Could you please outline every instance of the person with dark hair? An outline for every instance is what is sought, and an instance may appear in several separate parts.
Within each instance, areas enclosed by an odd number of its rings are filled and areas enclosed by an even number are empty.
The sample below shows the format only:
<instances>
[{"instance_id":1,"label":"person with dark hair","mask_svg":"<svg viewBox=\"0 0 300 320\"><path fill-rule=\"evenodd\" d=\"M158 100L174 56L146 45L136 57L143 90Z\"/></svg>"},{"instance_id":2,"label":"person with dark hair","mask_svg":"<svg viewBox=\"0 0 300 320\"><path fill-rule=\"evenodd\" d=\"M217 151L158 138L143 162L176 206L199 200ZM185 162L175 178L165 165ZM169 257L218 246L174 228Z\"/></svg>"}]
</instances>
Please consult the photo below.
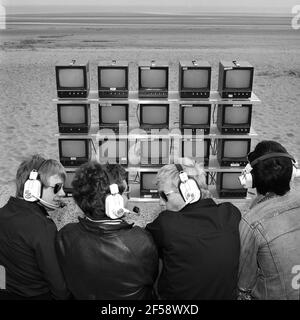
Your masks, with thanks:
<instances>
[{"instance_id":1,"label":"person with dark hair","mask_svg":"<svg viewBox=\"0 0 300 320\"><path fill-rule=\"evenodd\" d=\"M206 183L205 173L202 167L190 159L184 157L179 164L171 164L163 166L157 174L157 183L163 210L155 220L145 227L152 234L158 248L159 256L162 261L162 271L159 277L157 290L159 298L165 300L222 300L237 299L237 283L239 256L240 252L239 224L241 217L239 209L229 202L218 204L213 200Z\"/></svg>"},{"instance_id":2,"label":"person with dark hair","mask_svg":"<svg viewBox=\"0 0 300 320\"><path fill-rule=\"evenodd\" d=\"M274 141L261 141L248 156L249 163L247 180L257 191L257 196L251 205L249 210L242 218L240 225L241 251L239 270L239 281L240 299L249 298L266 300L277 299L299 299L300 295L299 286L295 286L295 266L300 266L300 193L290 187L293 172L294 162L293 158L282 145Z\"/></svg>"},{"instance_id":3,"label":"person with dark hair","mask_svg":"<svg viewBox=\"0 0 300 320\"><path fill-rule=\"evenodd\" d=\"M57 239L57 250L60 264L64 273L67 284L75 299L94 300L153 299L153 285L158 271L158 257L156 247L150 234L138 226L134 226L125 222L121 217L127 212L123 199L127 188L126 173L123 167L117 164L102 166L96 162L90 162L81 166L76 172L72 183L73 187L73 198L84 214L84 218L78 218L79 222L66 225L59 231Z\"/></svg>"},{"instance_id":4,"label":"person with dark hair","mask_svg":"<svg viewBox=\"0 0 300 320\"><path fill-rule=\"evenodd\" d=\"M51 159L47 160L39 155L35 155L20 164L16 176L16 197L11 197L6 205L0 209L0 264L5 268L6 276L6 290L0 290L0 299L67 299L69 295L61 270L58 263L55 248L55 240L57 232L56 226L47 212L61 206L60 198L64 195L63 186L66 176L64 168L58 161Z\"/></svg>"}]
</instances>

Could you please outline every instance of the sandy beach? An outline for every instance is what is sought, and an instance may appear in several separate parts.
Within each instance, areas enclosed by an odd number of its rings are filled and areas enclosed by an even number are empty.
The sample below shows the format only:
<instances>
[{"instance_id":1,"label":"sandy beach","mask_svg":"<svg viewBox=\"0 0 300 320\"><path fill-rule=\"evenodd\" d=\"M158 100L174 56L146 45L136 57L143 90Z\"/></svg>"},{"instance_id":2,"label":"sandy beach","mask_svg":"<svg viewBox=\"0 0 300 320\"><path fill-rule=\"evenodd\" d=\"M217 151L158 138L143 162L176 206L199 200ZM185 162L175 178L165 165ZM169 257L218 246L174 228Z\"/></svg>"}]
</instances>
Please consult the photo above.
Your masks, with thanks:
<instances>
[{"instance_id":1,"label":"sandy beach","mask_svg":"<svg viewBox=\"0 0 300 320\"><path fill-rule=\"evenodd\" d=\"M234 20L228 18L202 19L198 17L177 19L173 17L169 21L162 17L148 18L148 22L142 25L143 19L132 18L131 22L112 19L91 22L81 21L84 25L71 24L63 25L54 20L52 24L41 24L46 18L40 17L36 25L12 24L22 20L10 20L7 30L0 30L0 208L5 204L10 195L14 193L14 178L17 167L25 157L37 152L58 159L56 106L51 100L56 97L56 89L54 68L55 64L73 59L90 60L91 78L91 89L96 90L97 86L96 75L98 63L104 60L123 60L135 63L141 60L168 60L170 64L170 90L177 90L177 65L179 60L189 60L196 59L209 61L212 66L212 90L217 89L218 64L220 60L248 60L255 68L254 91L263 103L254 107L252 125L259 136L258 140L271 139L282 143L292 155L300 160L300 136L299 132L300 114L300 30L292 30L289 18L264 19L251 18ZM54 215L60 226L69 221L68 215L74 217L79 213L70 200L70 208L57 211ZM158 206L150 209L145 205L140 216L129 217L128 219L138 219L142 224L151 220L159 210ZM136 76L132 73L131 90L136 86Z\"/></svg>"}]
</instances>

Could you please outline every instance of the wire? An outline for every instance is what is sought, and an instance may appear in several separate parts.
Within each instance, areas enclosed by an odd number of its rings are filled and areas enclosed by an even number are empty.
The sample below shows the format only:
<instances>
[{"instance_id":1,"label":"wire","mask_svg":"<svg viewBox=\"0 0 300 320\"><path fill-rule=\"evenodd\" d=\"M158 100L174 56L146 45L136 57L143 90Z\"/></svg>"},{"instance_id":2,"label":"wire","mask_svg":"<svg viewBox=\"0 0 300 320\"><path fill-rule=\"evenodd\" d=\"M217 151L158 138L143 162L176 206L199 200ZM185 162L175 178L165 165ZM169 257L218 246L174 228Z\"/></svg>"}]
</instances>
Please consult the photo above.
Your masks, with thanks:
<instances>
[{"instance_id":1,"label":"wire","mask_svg":"<svg viewBox=\"0 0 300 320\"><path fill-rule=\"evenodd\" d=\"M213 124L215 124L216 123L215 114L216 109L217 105L218 104L214 104L213 113L213 117L212 115L213 120Z\"/></svg>"},{"instance_id":2,"label":"wire","mask_svg":"<svg viewBox=\"0 0 300 320\"><path fill-rule=\"evenodd\" d=\"M95 152L96 155L97 153L96 149L93 139L90 139L92 143L93 148Z\"/></svg>"},{"instance_id":3,"label":"wire","mask_svg":"<svg viewBox=\"0 0 300 320\"><path fill-rule=\"evenodd\" d=\"M136 116L140 127L141 122L140 124L140 119L138 111L139 111L139 104L137 104L136 111Z\"/></svg>"}]
</instances>

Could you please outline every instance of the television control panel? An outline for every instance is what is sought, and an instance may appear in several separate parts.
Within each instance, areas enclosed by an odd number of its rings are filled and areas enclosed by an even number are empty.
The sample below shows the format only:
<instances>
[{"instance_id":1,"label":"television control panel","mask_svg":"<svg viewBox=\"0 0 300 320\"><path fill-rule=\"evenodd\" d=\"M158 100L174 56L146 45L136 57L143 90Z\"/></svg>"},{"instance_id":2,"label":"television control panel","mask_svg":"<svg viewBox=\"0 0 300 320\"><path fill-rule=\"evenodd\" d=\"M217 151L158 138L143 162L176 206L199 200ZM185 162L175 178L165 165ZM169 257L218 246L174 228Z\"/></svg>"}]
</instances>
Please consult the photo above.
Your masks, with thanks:
<instances>
[{"instance_id":1,"label":"television control panel","mask_svg":"<svg viewBox=\"0 0 300 320\"><path fill-rule=\"evenodd\" d=\"M61 98L87 98L89 94L89 91L87 90L58 90L57 93L58 97Z\"/></svg>"},{"instance_id":2,"label":"television control panel","mask_svg":"<svg viewBox=\"0 0 300 320\"><path fill-rule=\"evenodd\" d=\"M106 99L114 98L119 99L128 98L128 90L99 90L98 93L100 98L108 98Z\"/></svg>"}]
</instances>

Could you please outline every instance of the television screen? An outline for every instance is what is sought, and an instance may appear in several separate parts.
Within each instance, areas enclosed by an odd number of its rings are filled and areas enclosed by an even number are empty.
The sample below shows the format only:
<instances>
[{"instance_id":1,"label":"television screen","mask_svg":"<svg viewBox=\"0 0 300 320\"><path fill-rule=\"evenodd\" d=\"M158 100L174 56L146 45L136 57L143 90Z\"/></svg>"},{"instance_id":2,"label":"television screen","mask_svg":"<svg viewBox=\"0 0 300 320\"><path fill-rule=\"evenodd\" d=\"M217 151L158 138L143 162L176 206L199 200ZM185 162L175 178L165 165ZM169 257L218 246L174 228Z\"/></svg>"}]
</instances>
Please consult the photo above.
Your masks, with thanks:
<instances>
[{"instance_id":1,"label":"television screen","mask_svg":"<svg viewBox=\"0 0 300 320\"><path fill-rule=\"evenodd\" d=\"M85 84L84 79L84 69L82 68L59 68L58 71L58 76L59 86L63 88L83 88Z\"/></svg>"},{"instance_id":2,"label":"television screen","mask_svg":"<svg viewBox=\"0 0 300 320\"><path fill-rule=\"evenodd\" d=\"M167 125L168 123L168 104L167 106L163 105L140 105L141 125L145 124L148 125Z\"/></svg>"},{"instance_id":3,"label":"television screen","mask_svg":"<svg viewBox=\"0 0 300 320\"><path fill-rule=\"evenodd\" d=\"M125 158L127 158L127 141L125 140L118 140L119 143L117 145L118 149L117 152L120 159Z\"/></svg>"},{"instance_id":4,"label":"television screen","mask_svg":"<svg viewBox=\"0 0 300 320\"><path fill-rule=\"evenodd\" d=\"M222 177L222 189L232 189L230 190L238 189L242 189L241 183L240 183L239 179L240 173L223 173Z\"/></svg>"},{"instance_id":5,"label":"television screen","mask_svg":"<svg viewBox=\"0 0 300 320\"><path fill-rule=\"evenodd\" d=\"M209 71L206 69L188 69L183 71L183 80L182 87L187 89L200 88L205 88L209 87Z\"/></svg>"},{"instance_id":6,"label":"television screen","mask_svg":"<svg viewBox=\"0 0 300 320\"><path fill-rule=\"evenodd\" d=\"M183 110L183 115L182 124L185 125L201 125L210 123L210 120L209 107L201 106L194 106L192 107L184 107Z\"/></svg>"},{"instance_id":7,"label":"television screen","mask_svg":"<svg viewBox=\"0 0 300 320\"><path fill-rule=\"evenodd\" d=\"M152 89L159 88L163 88L161 89L167 88L168 79L167 78L167 69L162 69L154 68L156 69L151 68L153 69L141 69L140 72L140 86L143 88L148 88Z\"/></svg>"},{"instance_id":8,"label":"television screen","mask_svg":"<svg viewBox=\"0 0 300 320\"><path fill-rule=\"evenodd\" d=\"M104 69L100 69L100 87L115 88L124 88L127 86L126 81L126 69L122 68L102 68Z\"/></svg>"},{"instance_id":9,"label":"television screen","mask_svg":"<svg viewBox=\"0 0 300 320\"><path fill-rule=\"evenodd\" d=\"M224 117L224 124L248 124L249 122L249 116L250 108L246 107L231 107L227 106L224 111L225 112Z\"/></svg>"},{"instance_id":10,"label":"television screen","mask_svg":"<svg viewBox=\"0 0 300 320\"><path fill-rule=\"evenodd\" d=\"M72 182L74 178L75 174L75 171L69 171L68 173L67 171L67 176L64 184L64 188L66 189L70 189L74 188L72 186Z\"/></svg>"},{"instance_id":11,"label":"television screen","mask_svg":"<svg viewBox=\"0 0 300 320\"><path fill-rule=\"evenodd\" d=\"M104 160L108 158L111 160L115 159L117 163L120 160L126 160L127 158L127 140L121 140L115 139L117 140L110 140L100 141L100 145L99 143L100 148L99 152L100 160Z\"/></svg>"},{"instance_id":12,"label":"television screen","mask_svg":"<svg viewBox=\"0 0 300 320\"><path fill-rule=\"evenodd\" d=\"M85 106L75 105L60 105L59 111L60 115L60 120L61 124L85 124L87 123Z\"/></svg>"},{"instance_id":13,"label":"television screen","mask_svg":"<svg viewBox=\"0 0 300 320\"><path fill-rule=\"evenodd\" d=\"M100 120L100 124L119 124L119 121L126 121L127 123L127 110L126 106L122 105L114 105L109 107L103 106L99 106L99 112L100 112L99 116Z\"/></svg>"},{"instance_id":14,"label":"television screen","mask_svg":"<svg viewBox=\"0 0 300 320\"><path fill-rule=\"evenodd\" d=\"M225 140L224 143L224 151L223 156L226 158L240 158L247 157L248 151L248 140Z\"/></svg>"},{"instance_id":15,"label":"television screen","mask_svg":"<svg viewBox=\"0 0 300 320\"><path fill-rule=\"evenodd\" d=\"M205 158L209 157L208 150L207 140L202 141L198 141L190 139L188 140L184 140L183 143L183 156L186 157L192 157L190 158L199 157L197 158L201 157Z\"/></svg>"},{"instance_id":16,"label":"television screen","mask_svg":"<svg viewBox=\"0 0 300 320\"><path fill-rule=\"evenodd\" d=\"M61 155L62 157L75 158L85 157L87 156L86 143L88 141L81 139L83 140L60 140L61 146Z\"/></svg>"},{"instance_id":17,"label":"television screen","mask_svg":"<svg viewBox=\"0 0 300 320\"><path fill-rule=\"evenodd\" d=\"M142 174L142 182L141 189L148 190L157 190L156 179L157 173L144 173L146 172L140 174Z\"/></svg>"},{"instance_id":18,"label":"television screen","mask_svg":"<svg viewBox=\"0 0 300 320\"><path fill-rule=\"evenodd\" d=\"M228 89L246 89L250 87L251 81L251 70L249 69L235 69L231 70L227 70L226 73L225 88Z\"/></svg>"}]
</instances>

